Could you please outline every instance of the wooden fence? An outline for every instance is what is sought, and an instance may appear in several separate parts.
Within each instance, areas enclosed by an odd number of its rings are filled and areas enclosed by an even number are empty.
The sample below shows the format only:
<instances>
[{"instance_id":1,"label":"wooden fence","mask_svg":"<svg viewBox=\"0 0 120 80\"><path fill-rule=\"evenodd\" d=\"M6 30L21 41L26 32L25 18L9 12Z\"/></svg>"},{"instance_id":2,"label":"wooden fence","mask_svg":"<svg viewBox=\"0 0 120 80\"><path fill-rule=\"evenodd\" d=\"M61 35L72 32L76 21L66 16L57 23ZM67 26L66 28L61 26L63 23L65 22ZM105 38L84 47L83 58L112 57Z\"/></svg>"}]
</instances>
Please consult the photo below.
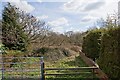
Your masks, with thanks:
<instances>
[{"instance_id":1,"label":"wooden fence","mask_svg":"<svg viewBox=\"0 0 120 80\"><path fill-rule=\"evenodd\" d=\"M45 64L42 58L41 63L41 80L45 80L45 76L55 76L68 75L74 75L87 74L92 74L93 79L94 78L94 74L96 74L98 73L94 71L99 68L95 66L89 67L85 67L71 68L45 68ZM53 70L51 71L56 70L54 71L59 70L59 71L66 70L70 70L71 71L78 70L76 71L81 70L91 70L91 72L87 72L89 71L85 72L87 71L81 72L67 73L49 73L51 74L47 73L46 72L46 71L50 71Z\"/></svg>"},{"instance_id":2,"label":"wooden fence","mask_svg":"<svg viewBox=\"0 0 120 80\"><path fill-rule=\"evenodd\" d=\"M88 74L92 74L92 75L94 79L94 74L97 74L95 70L99 68L95 66L89 67L85 67L71 68L45 68L45 64L43 58L44 57L1 57L1 62L0 63L1 67L0 71L1 69L2 80L4 80L5 76L5 72L10 72L10 75L13 75L12 74L12 72L21 73L29 72L27 73L32 72L38 72L39 77L38 78L40 79L34 79L37 80L45 80L45 77L48 76L55 76L70 75L75 75ZM13 69L9 68L5 68L5 64L6 66L8 64L12 64L17 65L15 64L29 65L27 64L35 65L36 64L40 66L36 67L37 69L37 70L34 68L28 69L24 69L23 67L15 69L11 68ZM40 61L38 62L4 62L4 60L9 59L17 59L15 58L26 59L35 58L39 58ZM48 71L58 71L59 70L59 71L68 70L72 72L70 73L45 73ZM22 80L31 80L29 79L24 79L23 75L24 76L27 77L23 74L20 74L20 75L22 78ZM85 70L81 72L81 71L78 70ZM13 79L16 80L20 80L18 79ZM14 73L13 77L15 75ZM88 70L90 71L85 71ZM76 71L78 72L73 72ZM9 76L11 77L12 77L12 76Z\"/></svg>"}]
</instances>

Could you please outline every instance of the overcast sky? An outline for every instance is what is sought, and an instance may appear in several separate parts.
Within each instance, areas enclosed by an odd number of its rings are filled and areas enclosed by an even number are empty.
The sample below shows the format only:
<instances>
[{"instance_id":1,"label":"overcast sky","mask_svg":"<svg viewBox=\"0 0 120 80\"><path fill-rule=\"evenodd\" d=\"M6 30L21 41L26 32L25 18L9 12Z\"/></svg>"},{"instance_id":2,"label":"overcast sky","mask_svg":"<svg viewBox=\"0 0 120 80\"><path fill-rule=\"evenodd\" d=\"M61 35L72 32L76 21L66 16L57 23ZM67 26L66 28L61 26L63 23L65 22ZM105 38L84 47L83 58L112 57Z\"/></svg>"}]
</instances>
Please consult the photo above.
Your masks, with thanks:
<instances>
[{"instance_id":1,"label":"overcast sky","mask_svg":"<svg viewBox=\"0 0 120 80\"><path fill-rule=\"evenodd\" d=\"M14 5L20 9L28 13L30 13L39 19L42 20L46 21L46 23L50 25L50 26L53 31L62 33L68 31L86 31L88 28L94 26L92 25L96 25L96 21L101 18L106 18L107 14L111 14L118 11L117 9L118 7L118 1L120 0L3 0L0 2L9 2L13 5ZM0 14L2 14L3 4L0 3Z\"/></svg>"}]
</instances>

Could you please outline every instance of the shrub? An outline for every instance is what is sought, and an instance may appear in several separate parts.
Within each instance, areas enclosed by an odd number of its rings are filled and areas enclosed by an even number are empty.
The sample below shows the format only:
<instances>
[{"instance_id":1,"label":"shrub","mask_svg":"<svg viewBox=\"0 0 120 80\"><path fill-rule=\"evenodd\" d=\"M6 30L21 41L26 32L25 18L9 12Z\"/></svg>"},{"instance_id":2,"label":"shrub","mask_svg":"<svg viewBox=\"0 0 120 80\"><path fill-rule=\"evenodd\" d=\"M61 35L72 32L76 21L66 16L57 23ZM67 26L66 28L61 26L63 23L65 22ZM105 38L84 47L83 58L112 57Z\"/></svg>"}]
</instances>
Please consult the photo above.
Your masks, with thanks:
<instances>
[{"instance_id":1,"label":"shrub","mask_svg":"<svg viewBox=\"0 0 120 80\"><path fill-rule=\"evenodd\" d=\"M101 31L96 29L97 30L93 30L89 32L88 33L83 39L82 51L87 55L85 56L87 56L92 59L94 60L96 60L94 59L99 57L100 49L100 43Z\"/></svg>"},{"instance_id":2,"label":"shrub","mask_svg":"<svg viewBox=\"0 0 120 80\"><path fill-rule=\"evenodd\" d=\"M112 79L113 78L117 78L115 79L119 78L120 74L120 59L119 61L120 57L120 53L119 55L120 49L120 28L110 28L112 29L108 29L108 31L106 31L102 37L101 42L101 49L100 56L98 60L98 65L99 63L100 67L108 76L109 77Z\"/></svg>"}]
</instances>

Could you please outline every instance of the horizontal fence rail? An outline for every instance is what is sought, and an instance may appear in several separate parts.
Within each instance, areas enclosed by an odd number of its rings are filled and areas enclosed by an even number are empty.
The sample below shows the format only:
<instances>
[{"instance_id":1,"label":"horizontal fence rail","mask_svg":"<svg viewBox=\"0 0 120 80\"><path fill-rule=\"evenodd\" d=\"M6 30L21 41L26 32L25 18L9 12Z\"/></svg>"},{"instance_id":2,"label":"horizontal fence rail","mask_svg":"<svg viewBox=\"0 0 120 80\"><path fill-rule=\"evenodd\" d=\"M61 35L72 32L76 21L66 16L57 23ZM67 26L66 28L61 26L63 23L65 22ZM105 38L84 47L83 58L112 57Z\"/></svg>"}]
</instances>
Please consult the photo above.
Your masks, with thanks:
<instances>
[{"instance_id":1,"label":"horizontal fence rail","mask_svg":"<svg viewBox=\"0 0 120 80\"><path fill-rule=\"evenodd\" d=\"M98 67L79 67L77 68L44 68L44 70L77 70L90 69L98 69Z\"/></svg>"},{"instance_id":2,"label":"horizontal fence rail","mask_svg":"<svg viewBox=\"0 0 120 80\"><path fill-rule=\"evenodd\" d=\"M0 57L0 60L2 58L7 59L5 58L10 59L18 58L22 59L23 58L23 59L30 58L40 58L41 60L41 57L4 57Z\"/></svg>"},{"instance_id":3,"label":"horizontal fence rail","mask_svg":"<svg viewBox=\"0 0 120 80\"><path fill-rule=\"evenodd\" d=\"M40 62L16 62L14 63L10 62L6 62L4 63L0 63L1 64L38 64Z\"/></svg>"},{"instance_id":4,"label":"horizontal fence rail","mask_svg":"<svg viewBox=\"0 0 120 80\"><path fill-rule=\"evenodd\" d=\"M20 78L21 79L29 77L34 77L35 75L35 79L37 76L40 80L41 74L41 67L40 69L41 63L41 57L0 57L1 62L0 63L0 75L2 80L4 80L6 78L12 78L10 79L15 78ZM37 59L37 61L34 61L34 59ZM32 59L32 63L31 61ZM32 64L32 68L31 66Z\"/></svg>"},{"instance_id":5,"label":"horizontal fence rail","mask_svg":"<svg viewBox=\"0 0 120 80\"><path fill-rule=\"evenodd\" d=\"M23 72L23 70L4 70L4 72ZM40 72L40 70L24 70L24 72Z\"/></svg>"},{"instance_id":6,"label":"horizontal fence rail","mask_svg":"<svg viewBox=\"0 0 120 80\"><path fill-rule=\"evenodd\" d=\"M74 75L87 74L91 74L91 72L78 72L74 73L54 73L50 74L46 73L43 75L47 76L45 75L50 76L63 75Z\"/></svg>"}]
</instances>

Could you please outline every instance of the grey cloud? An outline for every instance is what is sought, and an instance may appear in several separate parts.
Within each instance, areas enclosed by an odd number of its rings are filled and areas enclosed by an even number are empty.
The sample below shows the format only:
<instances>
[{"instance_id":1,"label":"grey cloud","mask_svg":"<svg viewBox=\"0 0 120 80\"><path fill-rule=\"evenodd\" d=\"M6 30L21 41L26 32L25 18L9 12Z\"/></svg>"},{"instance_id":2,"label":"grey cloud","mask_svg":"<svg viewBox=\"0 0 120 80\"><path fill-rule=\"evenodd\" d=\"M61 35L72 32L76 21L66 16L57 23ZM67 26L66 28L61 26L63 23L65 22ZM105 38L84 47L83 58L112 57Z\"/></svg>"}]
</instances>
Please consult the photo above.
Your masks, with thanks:
<instances>
[{"instance_id":1,"label":"grey cloud","mask_svg":"<svg viewBox=\"0 0 120 80\"><path fill-rule=\"evenodd\" d=\"M82 19L81 22L88 22L92 20L89 18L87 19Z\"/></svg>"},{"instance_id":2,"label":"grey cloud","mask_svg":"<svg viewBox=\"0 0 120 80\"><path fill-rule=\"evenodd\" d=\"M98 9L104 5L106 3L104 2L96 2L89 4L86 6L85 5L84 11L88 11Z\"/></svg>"}]
</instances>

